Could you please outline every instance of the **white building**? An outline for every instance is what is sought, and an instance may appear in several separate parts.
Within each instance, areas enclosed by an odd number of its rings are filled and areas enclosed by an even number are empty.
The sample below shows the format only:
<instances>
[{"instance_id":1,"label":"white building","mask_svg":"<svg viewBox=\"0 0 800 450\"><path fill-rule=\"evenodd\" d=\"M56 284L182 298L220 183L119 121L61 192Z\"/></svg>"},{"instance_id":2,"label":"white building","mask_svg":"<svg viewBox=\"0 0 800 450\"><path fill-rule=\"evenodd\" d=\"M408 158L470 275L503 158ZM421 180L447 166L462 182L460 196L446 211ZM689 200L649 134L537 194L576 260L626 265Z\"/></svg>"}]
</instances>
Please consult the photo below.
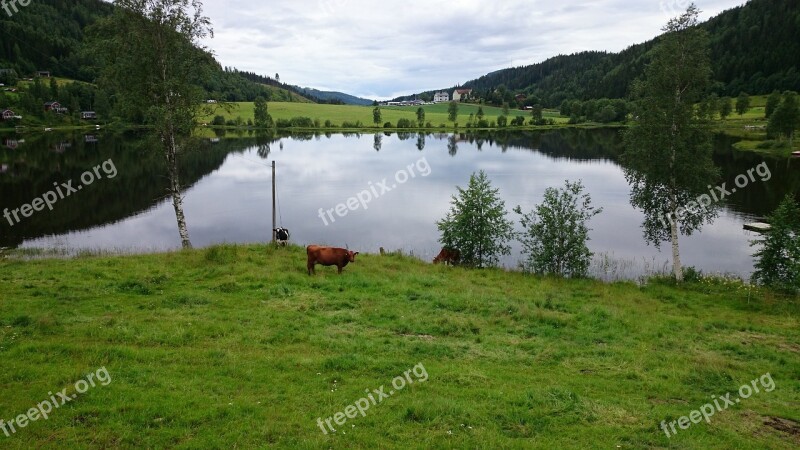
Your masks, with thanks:
<instances>
[{"instance_id":1,"label":"white building","mask_svg":"<svg viewBox=\"0 0 800 450\"><path fill-rule=\"evenodd\" d=\"M447 92L441 91L443 92L436 92L434 96L434 101L435 103L444 102L448 102L450 99L449 95Z\"/></svg>"},{"instance_id":2,"label":"white building","mask_svg":"<svg viewBox=\"0 0 800 450\"><path fill-rule=\"evenodd\" d=\"M453 93L453 100L456 101L466 100L470 98L471 97L472 89L456 89Z\"/></svg>"}]
</instances>

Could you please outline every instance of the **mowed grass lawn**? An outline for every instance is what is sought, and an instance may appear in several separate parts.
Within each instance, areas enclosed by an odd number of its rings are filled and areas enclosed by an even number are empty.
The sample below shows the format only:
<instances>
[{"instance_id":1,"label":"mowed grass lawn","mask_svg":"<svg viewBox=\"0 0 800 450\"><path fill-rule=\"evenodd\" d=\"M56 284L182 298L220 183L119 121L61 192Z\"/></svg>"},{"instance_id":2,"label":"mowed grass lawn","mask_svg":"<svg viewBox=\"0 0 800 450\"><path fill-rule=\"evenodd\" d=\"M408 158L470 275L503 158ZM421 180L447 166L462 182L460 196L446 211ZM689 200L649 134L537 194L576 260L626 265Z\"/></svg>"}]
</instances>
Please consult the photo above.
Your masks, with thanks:
<instances>
[{"instance_id":1,"label":"mowed grass lawn","mask_svg":"<svg viewBox=\"0 0 800 450\"><path fill-rule=\"evenodd\" d=\"M304 249L253 245L220 247L157 255L0 262L0 417L8 422L63 389L73 394L75 382L105 366L112 379L106 387L101 384L8 437L0 433L0 447L11 449L48 448L485 448L693 448L788 449L800 446L800 327L798 302L764 294L749 297L747 292L725 285L701 284L679 288L657 283L648 286L545 279L497 270L470 270L438 266L401 256L360 255L339 277L333 268L318 267L316 277L306 275ZM774 391L759 393L668 439L658 426L662 420L672 421L768 372L774 381ZM383 385L388 395L393 379L421 363L429 379L406 386L367 410L325 436L315 421L334 416Z\"/></svg>"},{"instance_id":2,"label":"mowed grass lawn","mask_svg":"<svg viewBox=\"0 0 800 450\"><path fill-rule=\"evenodd\" d=\"M268 102L268 110L274 120L283 119L289 120L294 117L306 117L319 120L323 126L327 119L333 124L340 127L343 122L355 123L360 120L364 127L374 127L372 106L337 105L279 102ZM232 103L230 111L226 110L220 106L215 113L201 117L202 122L210 122L214 115L222 115L227 121L240 116L244 122L254 118L254 103L250 102L243 103ZM417 124L416 112L418 107L389 107L385 106L380 108L382 114L381 129L386 122L390 122L395 126L400 118L406 118ZM426 112L425 122L430 122L435 128L441 125L453 126L448 120L448 103L432 105L423 105ZM469 114L477 114L479 106L470 104L459 104L458 124L464 128L468 122ZM499 116L503 114L502 108L483 106L485 118L488 122L496 121ZM552 110L546 110L543 115L547 118L553 118L559 123L566 123L568 118L559 117L558 111ZM530 111L524 111L511 109L508 116L510 120L519 115L526 117L526 122L530 120Z\"/></svg>"}]
</instances>

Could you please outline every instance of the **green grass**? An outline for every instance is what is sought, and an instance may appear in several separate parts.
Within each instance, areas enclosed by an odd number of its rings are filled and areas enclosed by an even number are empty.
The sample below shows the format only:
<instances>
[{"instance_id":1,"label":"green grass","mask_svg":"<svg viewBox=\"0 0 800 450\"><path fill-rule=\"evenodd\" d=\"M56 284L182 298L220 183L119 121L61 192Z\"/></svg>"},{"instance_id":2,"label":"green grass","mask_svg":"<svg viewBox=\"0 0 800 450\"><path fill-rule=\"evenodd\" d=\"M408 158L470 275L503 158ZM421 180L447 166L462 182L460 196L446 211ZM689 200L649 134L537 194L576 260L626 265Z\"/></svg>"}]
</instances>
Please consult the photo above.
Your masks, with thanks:
<instances>
[{"instance_id":1,"label":"green grass","mask_svg":"<svg viewBox=\"0 0 800 450\"><path fill-rule=\"evenodd\" d=\"M226 246L156 255L40 260L0 259L0 417L9 420L76 381L104 366L113 382L95 388L10 437L0 434L2 448L499 448L743 448L797 448L800 416L800 307L797 302L723 283L701 283L679 288L657 282L641 288L631 284L545 279L497 270L470 270L431 265L402 255L362 255L338 277L334 268L317 267L317 277L306 275L304 249L257 246ZM657 425L663 420L674 420L769 371L776 390L758 394L668 439ZM332 416L365 395L365 389L377 389L420 362L429 380L405 388L326 437L316 425L316 419ZM786 420L783 432L768 424L774 416Z\"/></svg>"},{"instance_id":2,"label":"green grass","mask_svg":"<svg viewBox=\"0 0 800 450\"><path fill-rule=\"evenodd\" d=\"M283 119L290 119L294 117L308 117L312 119L319 119L323 125L327 119L334 125L340 128L344 121L352 123L359 121L367 128L373 127L373 106L336 105L279 102L269 102L268 106L269 112L274 120ZM254 103L250 102L232 103L230 111L218 107L216 112L205 116L200 119L204 122L210 122L214 115L222 115L227 121L240 116L244 122L254 118ZM416 113L417 107L385 107L381 107L382 115L381 128L385 122L390 122L395 126L400 118L406 118L417 124ZM452 122L448 122L448 104L424 105L426 113L426 121L437 127L441 125L452 126ZM460 126L465 127L470 113L477 114L479 106L470 104L460 104L458 122ZM502 113L502 108L483 106L486 121L495 121ZM553 118L559 123L566 123L569 119L560 117L556 110L545 110L544 118ZM509 110L509 119L520 115L525 117L526 121L530 120L530 111Z\"/></svg>"}]
</instances>

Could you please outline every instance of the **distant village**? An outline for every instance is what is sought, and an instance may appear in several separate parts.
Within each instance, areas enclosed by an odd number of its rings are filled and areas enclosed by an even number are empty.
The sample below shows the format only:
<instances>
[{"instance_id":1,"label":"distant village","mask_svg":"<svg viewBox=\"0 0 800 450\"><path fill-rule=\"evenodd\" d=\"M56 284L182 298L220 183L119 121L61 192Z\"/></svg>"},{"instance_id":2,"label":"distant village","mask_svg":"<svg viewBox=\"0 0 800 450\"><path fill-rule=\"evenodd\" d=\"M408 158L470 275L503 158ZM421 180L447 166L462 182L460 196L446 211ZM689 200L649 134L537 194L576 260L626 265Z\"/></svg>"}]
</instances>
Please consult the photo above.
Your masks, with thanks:
<instances>
[{"instance_id":1,"label":"distant village","mask_svg":"<svg viewBox=\"0 0 800 450\"><path fill-rule=\"evenodd\" d=\"M415 106L428 105L453 101L461 101L470 99L472 94L472 89L455 89L452 94L446 91L442 91L434 93L433 101L427 102L419 99L396 102L389 101L380 103L383 106Z\"/></svg>"}]
</instances>

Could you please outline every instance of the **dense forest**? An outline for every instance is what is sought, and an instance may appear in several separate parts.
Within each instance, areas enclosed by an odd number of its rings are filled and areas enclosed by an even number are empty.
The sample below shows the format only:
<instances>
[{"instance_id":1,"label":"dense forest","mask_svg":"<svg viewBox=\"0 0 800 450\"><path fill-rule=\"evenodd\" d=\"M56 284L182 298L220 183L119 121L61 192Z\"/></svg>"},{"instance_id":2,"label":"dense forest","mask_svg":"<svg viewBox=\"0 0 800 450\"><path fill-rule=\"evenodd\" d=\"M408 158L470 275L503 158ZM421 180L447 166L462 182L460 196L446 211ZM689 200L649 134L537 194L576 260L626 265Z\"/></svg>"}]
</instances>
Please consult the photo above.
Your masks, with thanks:
<instances>
[{"instance_id":1,"label":"dense forest","mask_svg":"<svg viewBox=\"0 0 800 450\"><path fill-rule=\"evenodd\" d=\"M0 14L0 73L0 82L10 86L18 78L32 77L37 71L48 71L54 76L68 78L88 83L94 83L99 72L95 58L85 44L86 35L99 20L113 14L115 6L100 0L38 0L23 7L18 5L19 11L10 17L6 13ZM202 80L201 84L210 99L229 101L252 101L260 95L270 101L306 102L316 100L295 87L270 78L221 66L209 53L206 58L213 69L209 78ZM104 95L97 92L94 86L63 90L61 98L53 96L57 91L47 92L38 87L31 90L33 100L25 98L14 106L35 115L41 108L27 109L25 103L32 104L56 100L63 105L95 109L95 97ZM13 71L14 77L9 76L8 71Z\"/></svg>"},{"instance_id":2,"label":"dense forest","mask_svg":"<svg viewBox=\"0 0 800 450\"><path fill-rule=\"evenodd\" d=\"M741 92L752 94L767 94L775 90L800 90L800 39L800 3L796 0L752 0L745 5L724 12L701 25L709 32L715 84L713 91L718 95L735 97ZM619 53L597 52L583 52L570 55L560 55L537 64L497 71L466 83L462 87L475 89L476 96L498 104L513 97L512 93L522 93L548 107L558 107L565 100L582 100L626 97L632 81L641 76L650 56L651 49L658 42L657 38L645 43L632 46ZM498 89L508 91L505 96L494 95ZM423 97L432 97L433 91L418 94ZM415 96L407 96L396 100L407 100Z\"/></svg>"}]
</instances>

